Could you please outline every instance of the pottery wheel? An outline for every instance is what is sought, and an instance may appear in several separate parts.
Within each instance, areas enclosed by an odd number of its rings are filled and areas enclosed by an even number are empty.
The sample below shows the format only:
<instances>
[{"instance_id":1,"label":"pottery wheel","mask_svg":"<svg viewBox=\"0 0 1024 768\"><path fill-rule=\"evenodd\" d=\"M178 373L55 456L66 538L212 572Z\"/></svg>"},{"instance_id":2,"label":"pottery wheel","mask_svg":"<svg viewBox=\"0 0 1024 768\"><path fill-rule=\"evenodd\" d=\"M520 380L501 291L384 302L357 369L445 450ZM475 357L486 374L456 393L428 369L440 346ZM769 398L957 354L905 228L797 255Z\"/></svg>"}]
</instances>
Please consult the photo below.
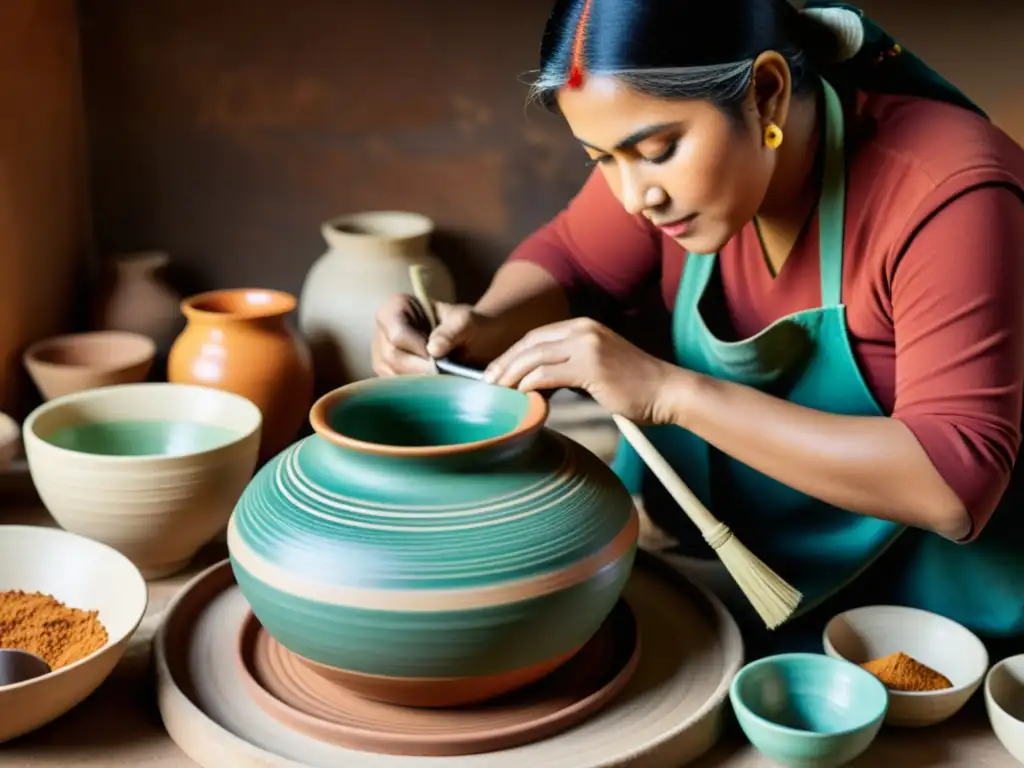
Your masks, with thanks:
<instances>
[{"instance_id":1,"label":"pottery wheel","mask_svg":"<svg viewBox=\"0 0 1024 768\"><path fill-rule=\"evenodd\" d=\"M443 756L475 754L506 749L553 736L594 714L622 690L634 673L640 657L640 635L633 612L622 599L592 639L574 658L548 677L516 693L480 705L448 709L409 708L368 700L321 676L273 639L250 612L245 618L239 640L240 673L249 696L266 712L288 727L324 741L359 750L400 755Z\"/></svg>"},{"instance_id":2,"label":"pottery wheel","mask_svg":"<svg viewBox=\"0 0 1024 768\"><path fill-rule=\"evenodd\" d=\"M226 560L197 576L167 610L155 643L158 704L167 731L183 751L203 768L335 768L502 768L606 768L626 765L660 767L685 765L711 748L720 734L730 681L743 663L743 647L738 628L719 601L652 556L641 552L624 595L633 611L644 645L634 674L616 697L575 726L539 741L487 753L444 757L400 756L350 749L289 727L259 707L247 691L243 666L238 663L238 638L250 612Z\"/></svg>"}]
</instances>

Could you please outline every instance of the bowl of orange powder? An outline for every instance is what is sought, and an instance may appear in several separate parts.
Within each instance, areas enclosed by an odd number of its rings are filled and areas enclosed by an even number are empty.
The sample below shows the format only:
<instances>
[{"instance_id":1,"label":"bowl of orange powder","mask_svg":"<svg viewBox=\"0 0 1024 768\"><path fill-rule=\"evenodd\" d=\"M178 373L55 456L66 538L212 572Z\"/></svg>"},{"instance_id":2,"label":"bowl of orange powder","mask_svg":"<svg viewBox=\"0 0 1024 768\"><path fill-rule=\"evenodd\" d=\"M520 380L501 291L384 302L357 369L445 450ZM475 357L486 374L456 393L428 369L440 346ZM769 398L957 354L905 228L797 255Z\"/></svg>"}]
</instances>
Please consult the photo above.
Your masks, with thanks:
<instances>
[{"instance_id":1,"label":"bowl of orange powder","mask_svg":"<svg viewBox=\"0 0 1024 768\"><path fill-rule=\"evenodd\" d=\"M923 610L899 606L867 606L840 613L827 624L823 634L825 654L855 663L876 676L888 689L890 703L884 723L893 726L916 727L938 724L956 714L979 688L988 669L989 657L984 643L967 628L948 618Z\"/></svg>"},{"instance_id":2,"label":"bowl of orange powder","mask_svg":"<svg viewBox=\"0 0 1024 768\"><path fill-rule=\"evenodd\" d=\"M34 526L0 526L0 648L11 648L36 654L50 665L50 673L17 684L0 686L0 744L51 722L84 700L107 678L122 657L148 606L148 589L140 572L125 556L103 544L59 529Z\"/></svg>"}]
</instances>

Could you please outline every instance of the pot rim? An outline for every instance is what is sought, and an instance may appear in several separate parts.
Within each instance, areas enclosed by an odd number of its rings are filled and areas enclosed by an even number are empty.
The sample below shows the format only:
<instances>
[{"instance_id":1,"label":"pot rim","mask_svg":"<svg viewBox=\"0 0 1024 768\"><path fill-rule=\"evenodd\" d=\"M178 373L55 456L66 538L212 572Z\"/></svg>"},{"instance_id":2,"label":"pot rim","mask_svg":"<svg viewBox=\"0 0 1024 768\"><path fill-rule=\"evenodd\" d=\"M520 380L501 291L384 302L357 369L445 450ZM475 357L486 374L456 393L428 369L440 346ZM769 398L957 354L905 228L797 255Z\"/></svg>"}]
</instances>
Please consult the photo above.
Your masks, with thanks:
<instances>
[{"instance_id":1,"label":"pot rim","mask_svg":"<svg viewBox=\"0 0 1024 768\"><path fill-rule=\"evenodd\" d=\"M284 316L295 310L298 302L293 294L275 289L261 288L235 288L213 290L192 295L182 300L180 306L182 313L189 319L205 319L220 318L226 320L246 320L265 319ZM236 311L219 311L202 308L202 304L225 298L230 299L241 299L238 303L240 308ZM243 297L249 294L262 294L269 300L264 304L247 304Z\"/></svg>"},{"instance_id":2,"label":"pot rim","mask_svg":"<svg viewBox=\"0 0 1024 768\"><path fill-rule=\"evenodd\" d=\"M43 338L33 343L26 348L22 356L23 364L39 371L88 371L99 374L117 372L140 365L152 360L156 353L156 343L148 336L136 332L117 330L100 330L64 334ZM90 362L74 363L56 362L45 357L46 353L57 348L66 348L92 344L101 341L117 344L117 355L106 359L102 362Z\"/></svg>"},{"instance_id":3,"label":"pot rim","mask_svg":"<svg viewBox=\"0 0 1024 768\"><path fill-rule=\"evenodd\" d=\"M549 407L546 399L537 392L524 393L528 404L526 412L517 425L509 431L493 437L470 442L428 446L403 446L365 441L350 437L338 432L331 427L328 417L331 409L339 403L365 390L376 386L379 379L373 378L355 382L325 394L316 400L310 410L309 421L316 434L335 445L361 453L401 458L433 458L468 454L522 438L540 430L546 422ZM435 375L406 375L401 379L436 379ZM478 386L498 386L478 382Z\"/></svg>"},{"instance_id":4,"label":"pot rim","mask_svg":"<svg viewBox=\"0 0 1024 768\"><path fill-rule=\"evenodd\" d=\"M354 212L335 216L323 222L321 226L322 235L328 243L354 240L380 240L394 242L408 242L431 235L436 227L434 220L425 214L397 209L391 210L380 209Z\"/></svg>"}]
</instances>

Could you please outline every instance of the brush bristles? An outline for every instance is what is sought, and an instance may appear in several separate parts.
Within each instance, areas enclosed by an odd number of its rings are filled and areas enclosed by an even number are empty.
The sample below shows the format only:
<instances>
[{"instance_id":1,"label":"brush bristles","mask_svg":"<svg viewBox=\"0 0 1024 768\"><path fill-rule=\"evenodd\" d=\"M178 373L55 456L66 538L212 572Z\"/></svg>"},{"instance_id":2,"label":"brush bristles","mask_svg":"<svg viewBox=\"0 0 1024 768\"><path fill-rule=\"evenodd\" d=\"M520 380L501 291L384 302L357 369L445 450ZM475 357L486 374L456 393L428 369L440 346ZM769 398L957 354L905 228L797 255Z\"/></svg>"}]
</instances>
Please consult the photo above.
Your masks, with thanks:
<instances>
[{"instance_id":1,"label":"brush bristles","mask_svg":"<svg viewBox=\"0 0 1024 768\"><path fill-rule=\"evenodd\" d=\"M732 535L716 549L718 557L764 622L767 628L774 630L783 624L792 616L802 600L802 593L789 584L766 565L744 545L735 535Z\"/></svg>"}]
</instances>

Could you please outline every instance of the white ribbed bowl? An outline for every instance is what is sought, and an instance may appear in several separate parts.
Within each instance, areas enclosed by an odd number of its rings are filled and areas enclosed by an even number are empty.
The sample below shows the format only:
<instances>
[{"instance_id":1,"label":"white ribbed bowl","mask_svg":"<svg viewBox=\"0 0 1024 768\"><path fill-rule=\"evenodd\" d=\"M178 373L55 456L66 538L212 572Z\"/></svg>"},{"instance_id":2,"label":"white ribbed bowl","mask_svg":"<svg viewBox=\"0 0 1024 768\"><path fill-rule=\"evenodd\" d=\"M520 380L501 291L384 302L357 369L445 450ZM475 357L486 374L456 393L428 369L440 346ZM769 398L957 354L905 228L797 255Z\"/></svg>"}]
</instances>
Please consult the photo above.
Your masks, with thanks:
<instances>
[{"instance_id":1,"label":"white ribbed bowl","mask_svg":"<svg viewBox=\"0 0 1024 768\"><path fill-rule=\"evenodd\" d=\"M245 397L207 387L165 383L139 383L91 389L48 401L31 413L23 425L23 440L30 473L40 498L55 520L65 529L104 543L125 554L149 578L161 578L183 569L199 549L223 530L239 497L252 476L257 459L262 421L260 410ZM229 435L202 449L140 455L114 455L84 452L56 445L49 441L62 428L105 422L127 421L193 423L229 429Z\"/></svg>"}]
</instances>

